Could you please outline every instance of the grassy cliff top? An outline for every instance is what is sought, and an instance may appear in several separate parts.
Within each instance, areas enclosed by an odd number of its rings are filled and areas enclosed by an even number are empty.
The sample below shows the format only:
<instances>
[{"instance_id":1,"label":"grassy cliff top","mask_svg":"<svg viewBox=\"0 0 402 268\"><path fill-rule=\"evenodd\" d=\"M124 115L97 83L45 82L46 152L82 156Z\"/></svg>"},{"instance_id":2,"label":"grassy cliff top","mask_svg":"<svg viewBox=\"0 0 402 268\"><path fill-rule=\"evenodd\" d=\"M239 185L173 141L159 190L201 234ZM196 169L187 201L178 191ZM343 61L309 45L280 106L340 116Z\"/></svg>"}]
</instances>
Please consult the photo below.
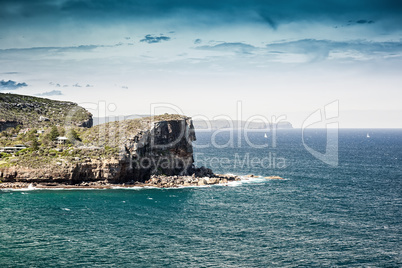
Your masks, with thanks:
<instances>
[{"instance_id":1,"label":"grassy cliff top","mask_svg":"<svg viewBox=\"0 0 402 268\"><path fill-rule=\"evenodd\" d=\"M142 131L151 129L153 123L162 121L166 121L185 120L190 118L184 115L174 114L164 114L151 117L147 117L118 121L110 122L98 125L84 131L81 135L84 143L91 144L114 144L118 140L122 138L128 138L127 135L133 136Z\"/></svg>"},{"instance_id":2,"label":"grassy cliff top","mask_svg":"<svg viewBox=\"0 0 402 268\"><path fill-rule=\"evenodd\" d=\"M0 121L16 121L23 124L23 127L38 127L56 125L63 125L67 123L78 126L83 123L91 119L92 115L86 110L75 103L66 101L59 101L36 97L5 93L0 93Z\"/></svg>"}]
</instances>

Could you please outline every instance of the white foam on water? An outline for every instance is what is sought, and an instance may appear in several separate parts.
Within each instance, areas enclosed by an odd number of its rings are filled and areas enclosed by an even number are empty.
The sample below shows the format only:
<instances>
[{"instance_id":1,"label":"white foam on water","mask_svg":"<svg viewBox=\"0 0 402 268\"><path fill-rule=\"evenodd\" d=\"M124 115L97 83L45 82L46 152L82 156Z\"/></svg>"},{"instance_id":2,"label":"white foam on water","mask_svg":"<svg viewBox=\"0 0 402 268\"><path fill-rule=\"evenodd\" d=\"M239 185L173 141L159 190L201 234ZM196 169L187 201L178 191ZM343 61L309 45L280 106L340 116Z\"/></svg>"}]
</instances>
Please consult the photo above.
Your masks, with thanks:
<instances>
[{"instance_id":1,"label":"white foam on water","mask_svg":"<svg viewBox=\"0 0 402 268\"><path fill-rule=\"evenodd\" d=\"M70 191L71 190L106 190L108 189L92 188L37 188L34 190L53 190L57 191L64 190Z\"/></svg>"},{"instance_id":2,"label":"white foam on water","mask_svg":"<svg viewBox=\"0 0 402 268\"><path fill-rule=\"evenodd\" d=\"M264 182L267 180L264 177L260 176L256 176L252 177L239 177L241 178L241 182L244 183L259 183Z\"/></svg>"},{"instance_id":3,"label":"white foam on water","mask_svg":"<svg viewBox=\"0 0 402 268\"><path fill-rule=\"evenodd\" d=\"M66 211L70 211L70 209L68 208L61 208L61 209Z\"/></svg>"},{"instance_id":4,"label":"white foam on water","mask_svg":"<svg viewBox=\"0 0 402 268\"><path fill-rule=\"evenodd\" d=\"M276 179L264 178L265 180L270 181L288 181L289 179L288 178Z\"/></svg>"},{"instance_id":5,"label":"white foam on water","mask_svg":"<svg viewBox=\"0 0 402 268\"><path fill-rule=\"evenodd\" d=\"M204 188L206 187L204 186L208 187L208 185L201 186L195 185L184 186L182 185L177 185L179 186L175 189L193 188L205 187Z\"/></svg>"},{"instance_id":6,"label":"white foam on water","mask_svg":"<svg viewBox=\"0 0 402 268\"><path fill-rule=\"evenodd\" d=\"M12 191L23 192L28 191L37 190L39 189L33 188L34 189L26 188L15 188L17 189L11 188L2 188L4 189L0 189L0 191Z\"/></svg>"},{"instance_id":7,"label":"white foam on water","mask_svg":"<svg viewBox=\"0 0 402 268\"><path fill-rule=\"evenodd\" d=\"M112 189L116 189L131 190L140 190L145 188L146 187L136 186L132 187L118 186L113 186L109 188Z\"/></svg>"},{"instance_id":8,"label":"white foam on water","mask_svg":"<svg viewBox=\"0 0 402 268\"><path fill-rule=\"evenodd\" d=\"M231 181L227 183L227 186L233 187L237 187L242 185L242 181Z\"/></svg>"},{"instance_id":9,"label":"white foam on water","mask_svg":"<svg viewBox=\"0 0 402 268\"><path fill-rule=\"evenodd\" d=\"M279 181L284 181L289 179L270 179L263 176L257 175L252 176L254 177L250 177L246 175L236 175L230 174L233 176L237 176L242 180L238 181L231 181L226 184L218 184L215 186L228 186L235 187L240 186L244 184L262 183L266 183L266 182L278 180Z\"/></svg>"}]
</instances>

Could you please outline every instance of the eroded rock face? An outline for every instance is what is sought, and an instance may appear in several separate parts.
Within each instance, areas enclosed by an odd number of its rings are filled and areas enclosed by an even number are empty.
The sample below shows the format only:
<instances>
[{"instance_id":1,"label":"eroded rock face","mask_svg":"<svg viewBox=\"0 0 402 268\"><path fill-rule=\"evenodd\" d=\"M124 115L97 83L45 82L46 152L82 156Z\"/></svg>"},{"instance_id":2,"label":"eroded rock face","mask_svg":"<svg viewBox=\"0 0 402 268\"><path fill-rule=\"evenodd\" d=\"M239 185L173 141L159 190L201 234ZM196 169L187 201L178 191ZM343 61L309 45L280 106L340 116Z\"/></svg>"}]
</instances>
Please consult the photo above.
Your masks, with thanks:
<instances>
[{"instance_id":1,"label":"eroded rock face","mask_svg":"<svg viewBox=\"0 0 402 268\"><path fill-rule=\"evenodd\" d=\"M129 140L124 146L124 158L129 164L126 180L130 178L135 178L139 181L145 181L152 175L186 175L194 173L194 165L192 142L196 139L193 125L191 119L163 121L156 122L153 128L148 131L144 131L140 132Z\"/></svg>"},{"instance_id":2,"label":"eroded rock face","mask_svg":"<svg viewBox=\"0 0 402 268\"><path fill-rule=\"evenodd\" d=\"M120 161L116 159L108 159L103 161L97 160L92 160L81 163L75 163L63 164L59 166L46 166L40 169L19 167L12 167L0 170L0 180L4 182L21 182L54 183L76 184L87 181L89 182L93 181L106 180L110 179L112 182L121 175L122 170Z\"/></svg>"},{"instance_id":3,"label":"eroded rock face","mask_svg":"<svg viewBox=\"0 0 402 268\"><path fill-rule=\"evenodd\" d=\"M16 121L12 121L0 120L0 132L8 129L9 128L14 128L18 126L19 125L20 125L22 124Z\"/></svg>"},{"instance_id":4,"label":"eroded rock face","mask_svg":"<svg viewBox=\"0 0 402 268\"><path fill-rule=\"evenodd\" d=\"M88 115L89 118L86 120L78 124L78 127L91 128L93 125L93 119L91 114Z\"/></svg>"}]
</instances>

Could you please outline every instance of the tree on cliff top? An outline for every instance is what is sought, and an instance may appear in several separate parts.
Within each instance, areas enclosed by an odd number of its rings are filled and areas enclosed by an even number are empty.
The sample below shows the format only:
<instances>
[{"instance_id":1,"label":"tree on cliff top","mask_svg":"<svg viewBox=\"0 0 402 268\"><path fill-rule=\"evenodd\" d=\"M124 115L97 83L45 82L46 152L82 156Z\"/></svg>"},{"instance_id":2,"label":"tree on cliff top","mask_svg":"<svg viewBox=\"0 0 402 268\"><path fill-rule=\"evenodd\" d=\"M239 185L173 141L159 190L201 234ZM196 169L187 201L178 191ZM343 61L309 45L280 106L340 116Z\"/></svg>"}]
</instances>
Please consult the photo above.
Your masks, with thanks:
<instances>
[{"instance_id":1,"label":"tree on cliff top","mask_svg":"<svg viewBox=\"0 0 402 268\"><path fill-rule=\"evenodd\" d=\"M31 140L31 144L30 148L33 150L35 150L35 151L39 149L39 145L40 145L36 137L35 138Z\"/></svg>"},{"instance_id":2,"label":"tree on cliff top","mask_svg":"<svg viewBox=\"0 0 402 268\"><path fill-rule=\"evenodd\" d=\"M52 126L51 130L49 134L49 138L51 141L55 141L59 135L60 135L56 126Z\"/></svg>"}]
</instances>

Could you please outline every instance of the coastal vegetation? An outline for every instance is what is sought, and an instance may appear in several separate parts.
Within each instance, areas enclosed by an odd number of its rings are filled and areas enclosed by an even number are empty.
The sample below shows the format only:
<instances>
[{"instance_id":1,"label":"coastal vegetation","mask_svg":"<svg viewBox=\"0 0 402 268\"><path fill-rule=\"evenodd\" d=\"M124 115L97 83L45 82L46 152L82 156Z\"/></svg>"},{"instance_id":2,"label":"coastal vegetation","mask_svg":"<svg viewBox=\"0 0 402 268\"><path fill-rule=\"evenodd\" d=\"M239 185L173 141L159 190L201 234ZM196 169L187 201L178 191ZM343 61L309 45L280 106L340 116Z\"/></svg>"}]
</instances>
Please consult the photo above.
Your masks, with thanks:
<instances>
[{"instance_id":1,"label":"coastal vegetation","mask_svg":"<svg viewBox=\"0 0 402 268\"><path fill-rule=\"evenodd\" d=\"M17 148L19 145L22 149L12 153L0 152L0 167L18 166L34 168L51 164L56 164L61 161L66 162L82 162L89 158L94 158L99 159L103 158L118 157L119 151L117 147L103 146L89 146L89 144L94 144L94 139L89 138L92 137L86 133L88 129L75 127L67 130L62 127L51 126L53 127L43 128L39 131L36 128L27 130L21 130L17 135L15 129L9 129L0 133L0 149L11 148ZM82 143L81 136L86 136L86 143ZM59 138L66 138L60 140Z\"/></svg>"},{"instance_id":2,"label":"coastal vegetation","mask_svg":"<svg viewBox=\"0 0 402 268\"><path fill-rule=\"evenodd\" d=\"M64 101L57 101L44 98L5 93L0 93L0 131L1 129L1 125L8 122L11 126L14 121L15 125L19 125L25 128L32 128L49 127L55 125L67 125L85 127L92 127L92 115L85 109L72 102Z\"/></svg>"}]
</instances>

